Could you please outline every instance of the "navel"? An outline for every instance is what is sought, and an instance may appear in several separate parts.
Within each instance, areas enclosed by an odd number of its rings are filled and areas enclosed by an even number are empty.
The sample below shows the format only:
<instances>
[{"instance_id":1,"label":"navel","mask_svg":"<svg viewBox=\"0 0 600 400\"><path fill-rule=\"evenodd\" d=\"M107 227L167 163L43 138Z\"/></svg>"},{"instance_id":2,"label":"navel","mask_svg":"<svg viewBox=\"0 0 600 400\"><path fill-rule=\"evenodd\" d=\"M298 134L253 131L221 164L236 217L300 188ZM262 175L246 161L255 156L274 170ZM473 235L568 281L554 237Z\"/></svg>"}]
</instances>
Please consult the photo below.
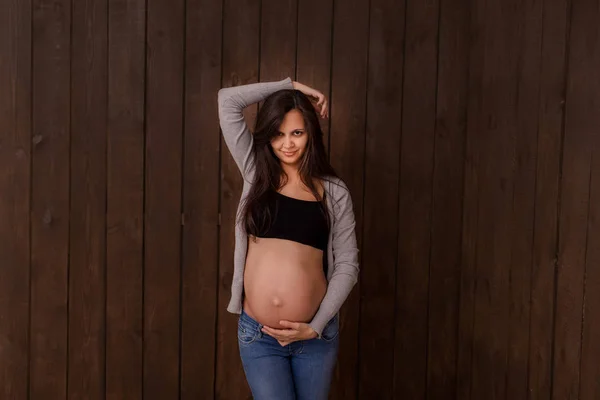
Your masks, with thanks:
<instances>
[{"instance_id":1,"label":"navel","mask_svg":"<svg viewBox=\"0 0 600 400\"><path fill-rule=\"evenodd\" d=\"M277 307L281 307L283 303L279 297L276 296L272 298L272 302L273 306Z\"/></svg>"}]
</instances>

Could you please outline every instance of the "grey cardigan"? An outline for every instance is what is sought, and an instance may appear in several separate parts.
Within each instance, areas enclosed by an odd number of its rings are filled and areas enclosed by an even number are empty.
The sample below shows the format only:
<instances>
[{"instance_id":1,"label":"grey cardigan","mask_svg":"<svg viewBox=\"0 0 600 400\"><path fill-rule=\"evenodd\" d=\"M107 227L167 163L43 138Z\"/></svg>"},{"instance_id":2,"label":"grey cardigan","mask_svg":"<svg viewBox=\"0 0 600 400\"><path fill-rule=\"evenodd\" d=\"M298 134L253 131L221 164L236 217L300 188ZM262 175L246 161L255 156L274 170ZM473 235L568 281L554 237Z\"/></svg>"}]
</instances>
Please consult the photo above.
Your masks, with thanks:
<instances>
[{"instance_id":1,"label":"grey cardigan","mask_svg":"<svg viewBox=\"0 0 600 400\"><path fill-rule=\"evenodd\" d=\"M292 81L289 77L280 81L256 83L220 89L218 93L218 107L221 130L226 144L243 177L243 188L236 215L233 275L230 300L227 309L230 313L240 314L242 310L243 281L248 242L248 237L244 228L241 216L242 203L251 189L254 173L253 136L246 123L242 112L245 107L263 100L276 91L283 89L293 89ZM328 258L327 291L316 313L309 324L318 334L319 339L325 326L337 313L357 281L359 272L358 253L355 231L355 220L352 201L348 188L341 179L329 177L325 179L326 201L332 223L329 235L327 254Z\"/></svg>"}]
</instances>

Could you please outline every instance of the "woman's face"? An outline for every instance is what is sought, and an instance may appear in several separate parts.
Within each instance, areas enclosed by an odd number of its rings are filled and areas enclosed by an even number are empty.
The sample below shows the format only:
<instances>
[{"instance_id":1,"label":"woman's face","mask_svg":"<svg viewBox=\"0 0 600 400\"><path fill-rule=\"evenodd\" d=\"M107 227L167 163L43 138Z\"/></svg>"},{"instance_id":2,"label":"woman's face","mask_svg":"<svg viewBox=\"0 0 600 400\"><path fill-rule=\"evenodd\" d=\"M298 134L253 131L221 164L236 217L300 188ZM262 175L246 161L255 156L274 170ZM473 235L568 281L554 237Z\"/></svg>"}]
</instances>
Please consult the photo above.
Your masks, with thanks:
<instances>
[{"instance_id":1,"label":"woman's face","mask_svg":"<svg viewBox=\"0 0 600 400\"><path fill-rule=\"evenodd\" d=\"M286 114L282 123L279 128L279 134L271 139L271 145L275 154L282 163L292 166L298 166L306 150L308 139L308 133L305 131L304 120L301 113L297 109L293 109Z\"/></svg>"}]
</instances>

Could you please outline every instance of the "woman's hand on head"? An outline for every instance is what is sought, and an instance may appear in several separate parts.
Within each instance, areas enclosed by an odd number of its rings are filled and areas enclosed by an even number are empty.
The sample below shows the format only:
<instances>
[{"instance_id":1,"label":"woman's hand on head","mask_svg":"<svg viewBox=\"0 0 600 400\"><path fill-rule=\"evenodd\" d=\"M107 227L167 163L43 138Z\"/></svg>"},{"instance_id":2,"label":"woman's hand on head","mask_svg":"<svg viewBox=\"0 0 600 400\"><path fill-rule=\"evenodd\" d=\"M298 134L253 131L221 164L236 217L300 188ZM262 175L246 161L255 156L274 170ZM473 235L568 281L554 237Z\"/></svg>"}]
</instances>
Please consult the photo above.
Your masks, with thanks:
<instances>
[{"instance_id":1,"label":"woman's hand on head","mask_svg":"<svg viewBox=\"0 0 600 400\"><path fill-rule=\"evenodd\" d=\"M294 322L283 320L279 323L287 329L277 329L266 326L263 325L262 332L268 334L276 339L283 346L284 346L295 341L312 339L317 337L318 335L308 324L304 323Z\"/></svg>"},{"instance_id":2,"label":"woman's hand on head","mask_svg":"<svg viewBox=\"0 0 600 400\"><path fill-rule=\"evenodd\" d=\"M324 94L317 90L295 81L293 81L292 84L295 89L300 91L309 97L315 108L322 118L328 118L329 114L328 107L328 102Z\"/></svg>"}]
</instances>

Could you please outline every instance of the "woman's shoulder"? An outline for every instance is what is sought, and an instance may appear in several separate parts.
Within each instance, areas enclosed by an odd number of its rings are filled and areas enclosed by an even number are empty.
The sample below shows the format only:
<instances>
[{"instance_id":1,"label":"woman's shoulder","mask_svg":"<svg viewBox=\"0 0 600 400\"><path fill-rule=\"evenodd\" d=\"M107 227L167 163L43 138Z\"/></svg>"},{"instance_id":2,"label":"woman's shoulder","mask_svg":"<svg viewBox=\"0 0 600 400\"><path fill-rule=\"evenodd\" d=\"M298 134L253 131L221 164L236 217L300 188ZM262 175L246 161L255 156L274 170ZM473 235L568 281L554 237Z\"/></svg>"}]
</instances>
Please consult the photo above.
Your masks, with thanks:
<instances>
[{"instance_id":1,"label":"woman's shoulder","mask_svg":"<svg viewBox=\"0 0 600 400\"><path fill-rule=\"evenodd\" d=\"M323 178L323 183L328 195L333 199L335 204L351 202L351 197L350 192L345 182L341 178L333 176L327 176Z\"/></svg>"},{"instance_id":2,"label":"woman's shoulder","mask_svg":"<svg viewBox=\"0 0 600 400\"><path fill-rule=\"evenodd\" d=\"M339 177L328 175L322 178L322 180L326 190L333 193L341 191L347 192L348 188L345 182Z\"/></svg>"}]
</instances>

